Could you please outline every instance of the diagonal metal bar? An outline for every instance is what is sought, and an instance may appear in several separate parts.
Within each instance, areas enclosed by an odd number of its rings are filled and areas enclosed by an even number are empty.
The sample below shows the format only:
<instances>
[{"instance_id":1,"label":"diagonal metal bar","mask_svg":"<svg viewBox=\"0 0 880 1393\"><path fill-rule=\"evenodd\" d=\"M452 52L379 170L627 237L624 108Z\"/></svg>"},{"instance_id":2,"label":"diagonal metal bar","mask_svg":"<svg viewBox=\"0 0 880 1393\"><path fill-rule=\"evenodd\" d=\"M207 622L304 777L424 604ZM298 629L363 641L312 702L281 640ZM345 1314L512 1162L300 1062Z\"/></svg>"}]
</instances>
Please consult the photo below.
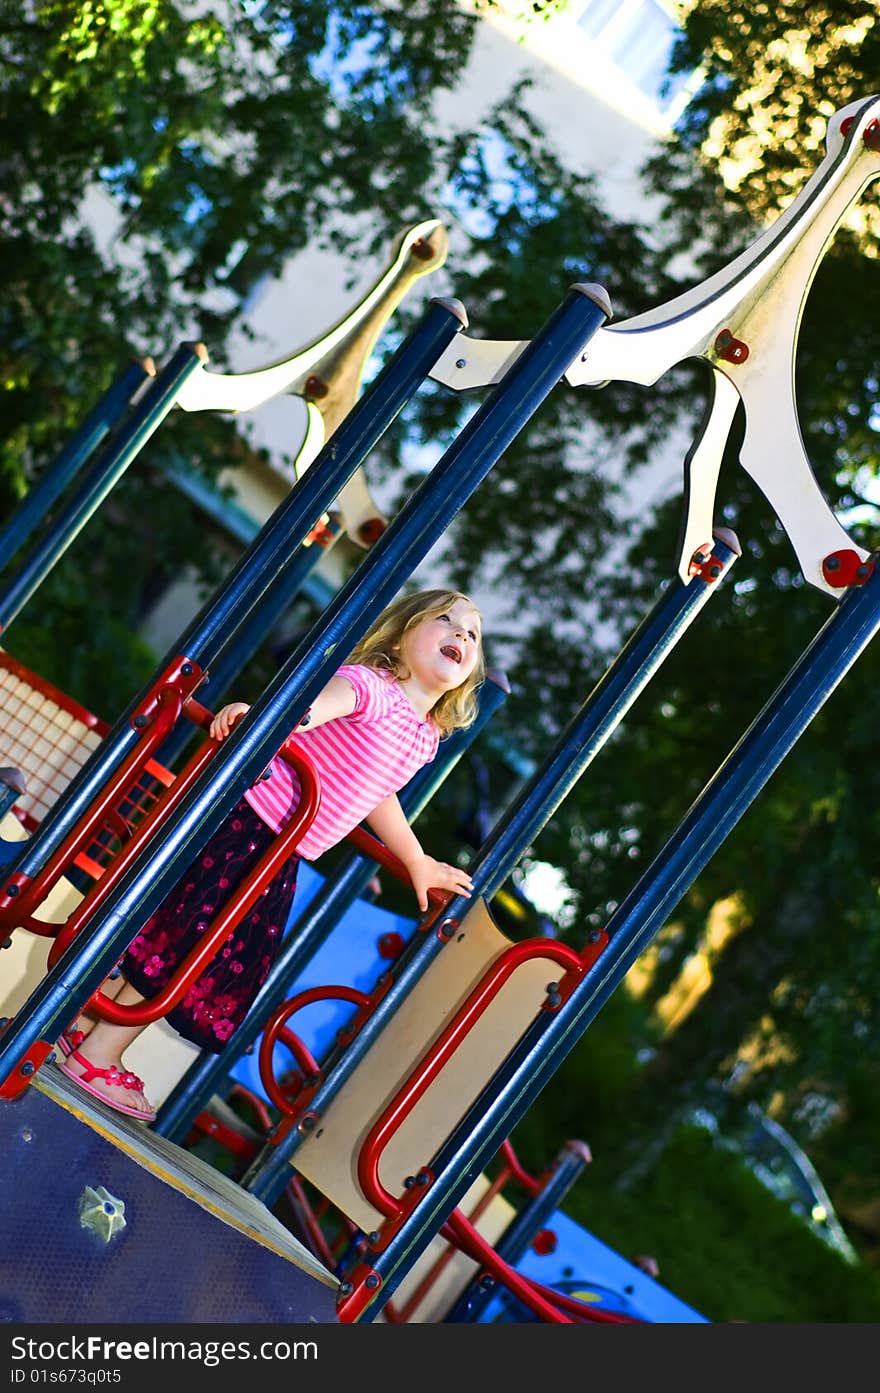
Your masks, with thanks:
<instances>
[{"instance_id":1,"label":"diagonal metal bar","mask_svg":"<svg viewBox=\"0 0 880 1393\"><path fill-rule=\"evenodd\" d=\"M149 842L88 922L88 941L72 944L31 995L0 1038L0 1093L13 1096L24 1088L73 1014L80 1010L127 947L138 928L160 904L199 849L263 769L339 664L339 654L347 651L403 585L525 423L560 380L563 370L611 311L606 292L600 286L574 286L507 377L484 402L330 606L298 650L218 750L210 766L168 815L161 847ZM336 450L358 408L338 428L328 448ZM312 467L291 496L308 489L318 467ZM308 526L321 510L309 492Z\"/></svg>"},{"instance_id":2,"label":"diagonal metal bar","mask_svg":"<svg viewBox=\"0 0 880 1393\"><path fill-rule=\"evenodd\" d=\"M485 1166L589 1026L596 1015L851 667L880 630L880 573L876 568L864 586L850 590L694 803L660 853L606 923L609 943L557 1011L542 1011L432 1163L433 1181L423 1200L405 1220L373 1265L381 1280L382 1300L387 1299L466 1190L470 1177ZM372 1320L375 1309L364 1312Z\"/></svg>"}]
</instances>

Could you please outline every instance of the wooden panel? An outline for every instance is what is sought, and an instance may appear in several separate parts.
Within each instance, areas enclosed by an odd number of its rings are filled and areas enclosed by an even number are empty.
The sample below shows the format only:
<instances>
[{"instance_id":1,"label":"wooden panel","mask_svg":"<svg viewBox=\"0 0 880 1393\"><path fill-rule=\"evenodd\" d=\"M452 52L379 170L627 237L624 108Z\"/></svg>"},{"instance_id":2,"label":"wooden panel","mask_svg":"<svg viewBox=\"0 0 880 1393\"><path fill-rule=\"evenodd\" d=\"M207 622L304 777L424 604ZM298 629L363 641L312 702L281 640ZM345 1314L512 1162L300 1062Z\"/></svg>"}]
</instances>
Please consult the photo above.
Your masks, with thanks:
<instances>
[{"instance_id":1,"label":"wooden panel","mask_svg":"<svg viewBox=\"0 0 880 1393\"><path fill-rule=\"evenodd\" d=\"M293 1165L366 1232L378 1227L383 1216L364 1197L355 1174L360 1146L379 1115L491 963L511 944L494 923L484 900L478 900L467 914L455 939L443 948L330 1105L317 1128L294 1155ZM395 1196L403 1193L405 1179L425 1166L444 1142L532 1020L545 998L547 983L559 979L560 967L550 959L538 958L523 964L503 987L449 1063L416 1105L385 1151L378 1170L383 1185Z\"/></svg>"}]
</instances>

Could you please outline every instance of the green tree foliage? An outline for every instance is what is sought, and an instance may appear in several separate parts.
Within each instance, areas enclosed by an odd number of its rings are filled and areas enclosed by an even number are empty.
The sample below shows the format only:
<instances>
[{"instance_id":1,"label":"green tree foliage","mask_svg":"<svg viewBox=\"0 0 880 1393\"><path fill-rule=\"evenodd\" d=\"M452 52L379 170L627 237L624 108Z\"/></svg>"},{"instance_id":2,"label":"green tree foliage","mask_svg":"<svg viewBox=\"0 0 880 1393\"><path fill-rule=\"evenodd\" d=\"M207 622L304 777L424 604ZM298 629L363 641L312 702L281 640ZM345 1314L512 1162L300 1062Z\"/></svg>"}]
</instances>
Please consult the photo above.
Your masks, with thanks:
<instances>
[{"instance_id":1,"label":"green tree foliage","mask_svg":"<svg viewBox=\"0 0 880 1393\"><path fill-rule=\"evenodd\" d=\"M739 929L713 961L713 983L680 1026L664 1038L630 1102L643 1119L631 1156L651 1131L698 1100L714 1075L742 1099L752 1096L774 1109L814 1160L864 1254L876 1254L876 1177L862 1147L878 1123L875 1104L880 1043L874 1006L880 970L872 746L877 720L877 651L868 649L699 878L667 934L650 1004L669 986L698 946L710 905L735 895ZM737 530L744 556L604 753L537 841L539 854L568 868L585 923L601 922L667 841L691 802L835 607L805 584L779 521L737 465L738 440L733 440L719 483L717 521ZM790 201L820 161L825 124L833 111L876 92L878 29L873 5L810 6L808 25L802 6L746 7L724 0L706 0L693 9L677 59L682 69L705 63L707 80L684 117L679 136L650 163L648 175L667 203L659 233L669 262L687 253L697 279L723 265ZM860 544L872 550L879 541L877 509L865 500L877 478L877 379L873 328L878 308L875 184L830 248L812 286L801 330L796 369L799 416L806 446L826 498ZM676 500L646 518L626 568L601 584L600 612L628 632L653 603L666 579L681 506ZM602 670L602 655L573 650L559 663L556 625L529 634L513 676L522 704L508 713L513 722L549 688L551 711L570 711ZM556 566L551 581L562 592L572 584L564 567ZM647 283L637 309L658 303Z\"/></svg>"},{"instance_id":2,"label":"green tree foliage","mask_svg":"<svg viewBox=\"0 0 880 1393\"><path fill-rule=\"evenodd\" d=\"M438 95L461 82L478 16L434 0L374 7L348 0L287 0L255 7L218 3L193 12L181 3L46 0L23 11L9 2L0 6L0 129L5 131L1 307L5 433L0 450L0 482L7 511L42 471L131 351L162 359L182 340L203 340L214 366L225 366L225 341L249 289L307 244L325 243L355 254L383 249L402 226L437 210L451 194L475 211L475 228L460 231L457 260L484 268L464 286L477 309L506 305L507 324L539 323L575 268L576 228L601 228L589 186L562 171L526 111L521 90L498 105L498 136L487 127L466 137L439 128L432 111ZM117 527L94 521L65 559L52 606L90 587L102 594L126 549L144 555L113 586L119 631L136 627L159 579L191 563L209 588L222 564L192 507L165 483L161 465L171 455L211 480L244 449L228 422L176 413L164 424L115 492ZM484 160L488 140L502 143L511 167L500 194ZM47 611L39 594L17 624L19 657L28 658L28 625L42 627ZM111 717L131 693L110 675L100 713ZM82 213L101 203L102 243ZM499 245L510 250L500 282L490 266Z\"/></svg>"},{"instance_id":3,"label":"green tree foliage","mask_svg":"<svg viewBox=\"0 0 880 1393\"><path fill-rule=\"evenodd\" d=\"M673 1032L658 1041L643 1019L641 1044L657 1050L614 1111L585 1060L597 1028L548 1089L540 1117L565 1127L571 1096L594 1122L589 1139L623 1168L720 1080L742 1105L750 1097L771 1108L813 1158L865 1256L876 1255L876 1175L864 1148L875 1127L880 1037L875 1009L880 963L872 750L879 654L869 648L694 884L665 933L645 1005L652 1008L701 948L711 905L734 897L736 929L711 957L712 983ZM621 525L618 500L603 481L610 461L638 496L641 467L677 420L694 425L709 383L704 366L684 363L649 390L613 383L598 392L557 392L468 507L454 534L454 561L463 586L496 585L510 598L513 695L497 719L520 749L538 760L668 582L681 516L681 500L642 509L637 524ZM874 6L865 3L809 7L744 7L728 0L705 0L694 7L674 60L684 72L701 65L706 77L675 135L647 165L646 178L665 204L656 227L562 226L548 195L546 226L533 208L526 230L506 227L526 275L536 241L553 238L558 265L609 286L618 318L653 307L726 264L782 211L818 166L829 116L876 91L878 30ZM715 521L737 531L744 555L613 738L537 839L533 854L566 869L575 910L572 937L605 920L672 835L687 809L836 606L805 583L780 521L738 465L741 419L722 468ZM877 548L878 384L873 328L878 314L876 184L869 187L825 256L812 285L800 332L796 369L799 418L806 448L825 496L860 546ZM487 303L467 269L459 291L497 338L526 336L551 308L550 293L528 323L518 316L524 303ZM589 419L606 435L579 448L588 468L571 469L579 425ZM611 575L600 561L616 525L621 542L634 538ZM565 188L564 170L546 187Z\"/></svg>"},{"instance_id":4,"label":"green tree foliage","mask_svg":"<svg viewBox=\"0 0 880 1393\"><path fill-rule=\"evenodd\" d=\"M455 205L451 277L478 337L530 338L575 280L604 283L619 319L661 303L726 262L795 195L818 162L827 117L874 88L880 32L870 3L797 5L743 6L731 0L700 0L675 61L706 66L706 84L647 172L666 207L653 226L613 223L582 173L567 169L531 116L526 86L512 91L474 132L439 130L433 114L438 95L455 90L472 46L477 15L436 0L367 5L350 0L272 0L259 9L219 2L191 10L172 0L0 0L0 342L5 425L0 450L0 513L9 514L131 352L163 358L179 341L203 339L218 366L247 290L305 245L322 241L356 255L382 248L402 224ZM716 960L712 987L631 1084L625 1136L611 1108L595 1106L594 1147L637 1146L658 1125L658 1108L681 1113L718 1077L770 1104L815 1158L836 1201L863 1215L877 1197L870 1138L876 1126L878 918L875 655L869 649L677 910L649 1007L695 948L713 902L735 895L739 930ZM634 523L610 475L637 493L641 469L679 423L693 430L707 386L699 364L682 364L649 390L615 382L599 390L559 388L468 505L451 534L458 580L509 596L509 620L492 638L515 689L494 723L522 753L539 759L600 676L620 640L652 605L671 571L681 504L647 502ZM736 529L745 554L621 729L536 841L535 853L565 868L572 887L575 938L609 916L833 607L803 582L783 530L737 465L733 441L719 484L718 521ZM209 588L229 562L162 470L171 454L212 480L246 448L226 421L172 416L9 634L11 651L110 719L152 663L131 635L159 580L192 562ZM871 331L878 318L874 194L867 194L864 214L838 235L812 288L801 331L796 380L805 442L831 506L849 516L876 472L877 380ZM427 390L383 443L383 466L413 488L412 445L444 446L473 405ZM113 211L112 243L99 243L81 215L87 199L104 199ZM877 544L877 515L866 507L851 528L863 546ZM596 1066L581 1081L584 1114L604 1087ZM70 663L81 641L100 661Z\"/></svg>"}]
</instances>

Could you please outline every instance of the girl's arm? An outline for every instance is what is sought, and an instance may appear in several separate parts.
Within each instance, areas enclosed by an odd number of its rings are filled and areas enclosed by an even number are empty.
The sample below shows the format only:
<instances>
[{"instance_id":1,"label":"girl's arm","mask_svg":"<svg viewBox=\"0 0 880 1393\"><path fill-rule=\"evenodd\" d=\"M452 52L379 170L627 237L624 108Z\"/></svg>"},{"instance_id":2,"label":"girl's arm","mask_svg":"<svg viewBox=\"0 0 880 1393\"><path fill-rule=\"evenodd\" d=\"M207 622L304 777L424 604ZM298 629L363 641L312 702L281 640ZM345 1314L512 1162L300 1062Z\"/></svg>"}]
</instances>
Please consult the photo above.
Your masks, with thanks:
<instances>
[{"instance_id":1,"label":"girl's arm","mask_svg":"<svg viewBox=\"0 0 880 1393\"><path fill-rule=\"evenodd\" d=\"M337 674L332 677L314 700L306 716L295 729L314 728L327 722L350 714L355 709L356 697L353 687L347 679ZM250 708L247 703L233 702L223 706L213 719L209 728L210 737L218 741L224 740L232 728Z\"/></svg>"},{"instance_id":2,"label":"girl's arm","mask_svg":"<svg viewBox=\"0 0 880 1393\"><path fill-rule=\"evenodd\" d=\"M465 869L440 862L425 853L407 821L397 796L393 794L384 799L365 819L372 830L394 856L403 863L410 877L421 911L426 911L428 906L428 890L432 888L450 891L469 897L472 889L472 881Z\"/></svg>"}]
</instances>

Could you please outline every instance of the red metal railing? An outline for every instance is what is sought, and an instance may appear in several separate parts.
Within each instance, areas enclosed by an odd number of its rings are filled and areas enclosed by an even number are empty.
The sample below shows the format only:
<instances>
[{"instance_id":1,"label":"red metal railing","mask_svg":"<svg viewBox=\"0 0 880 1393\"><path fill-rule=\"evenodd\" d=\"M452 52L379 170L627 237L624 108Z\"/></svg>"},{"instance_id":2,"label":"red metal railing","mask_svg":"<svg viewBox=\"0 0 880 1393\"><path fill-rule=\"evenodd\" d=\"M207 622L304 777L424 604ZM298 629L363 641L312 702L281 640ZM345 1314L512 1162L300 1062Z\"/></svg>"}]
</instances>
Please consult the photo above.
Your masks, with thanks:
<instances>
[{"instance_id":1,"label":"red metal railing","mask_svg":"<svg viewBox=\"0 0 880 1393\"><path fill-rule=\"evenodd\" d=\"M0 935L24 927L35 933L54 937L58 927L35 918L36 910L81 854L98 851L97 861L101 860L100 831L108 825L118 832L120 828L120 804L132 799L132 793L153 755L173 728L187 699L204 676L196 665L182 659L175 659L132 715L132 725L141 732L137 744L113 771L100 792L35 876L14 873L5 878L0 896Z\"/></svg>"},{"instance_id":2,"label":"red metal railing","mask_svg":"<svg viewBox=\"0 0 880 1393\"><path fill-rule=\"evenodd\" d=\"M98 990L90 1000L87 1007L101 1018L117 1025L145 1025L163 1017L176 1005L211 962L244 916L254 905L264 889L281 869L316 816L320 801L320 788L317 772L305 751L290 736L278 754L296 770L300 785L300 802L291 820L262 855L161 989L149 1001L134 1005L122 1005ZM181 777L188 787L201 771L202 765L212 757L219 744L210 739L193 757ZM213 714L198 703L189 702L189 714L201 725L209 724ZM168 809L166 803L150 814L150 825ZM138 850L135 837L127 849L126 863ZM111 871L121 874L115 861ZM52 951L62 951L56 941Z\"/></svg>"}]
</instances>

